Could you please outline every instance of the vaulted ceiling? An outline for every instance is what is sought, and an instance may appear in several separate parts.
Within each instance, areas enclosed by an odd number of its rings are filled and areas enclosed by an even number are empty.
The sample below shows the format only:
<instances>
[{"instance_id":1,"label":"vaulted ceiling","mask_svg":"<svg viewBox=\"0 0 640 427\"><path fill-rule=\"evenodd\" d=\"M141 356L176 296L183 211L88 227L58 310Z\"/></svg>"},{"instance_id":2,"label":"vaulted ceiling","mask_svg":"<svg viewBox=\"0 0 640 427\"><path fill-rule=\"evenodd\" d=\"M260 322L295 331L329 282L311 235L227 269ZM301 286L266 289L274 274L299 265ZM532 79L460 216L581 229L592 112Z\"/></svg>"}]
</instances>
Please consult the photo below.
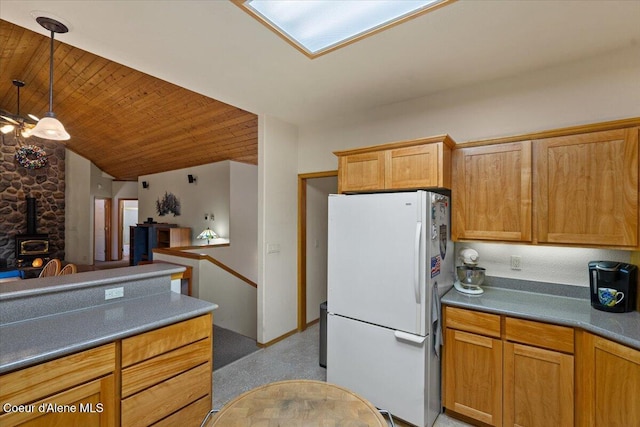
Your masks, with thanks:
<instances>
[{"instance_id":1,"label":"vaulted ceiling","mask_svg":"<svg viewBox=\"0 0 640 427\"><path fill-rule=\"evenodd\" d=\"M69 149L94 162L100 169L119 180L135 180L138 176L225 160L257 164L257 116L253 114L63 43L55 42L54 63L54 111L73 138L64 143ZM0 109L17 113L17 91L11 80L15 78L26 82L20 93L20 112L24 115L31 112L41 117L48 110L49 64L49 38L5 21L0 21L0 76Z\"/></svg>"},{"instance_id":2,"label":"vaulted ceiling","mask_svg":"<svg viewBox=\"0 0 640 427\"><path fill-rule=\"evenodd\" d=\"M229 159L257 163L257 114L271 115L303 128L341 117L375 114L376 108L449 90L520 75L624 49L640 55L640 1L612 0L545 1L461 0L311 61L230 1L216 0L114 1L0 0L0 109L15 111L15 90L10 79L17 78L27 82L21 93L21 112L42 116L48 109L48 33L35 22L32 11L42 11L65 20L71 31L56 37L54 111L72 136L65 144L117 179L132 179L147 174Z\"/></svg>"}]
</instances>

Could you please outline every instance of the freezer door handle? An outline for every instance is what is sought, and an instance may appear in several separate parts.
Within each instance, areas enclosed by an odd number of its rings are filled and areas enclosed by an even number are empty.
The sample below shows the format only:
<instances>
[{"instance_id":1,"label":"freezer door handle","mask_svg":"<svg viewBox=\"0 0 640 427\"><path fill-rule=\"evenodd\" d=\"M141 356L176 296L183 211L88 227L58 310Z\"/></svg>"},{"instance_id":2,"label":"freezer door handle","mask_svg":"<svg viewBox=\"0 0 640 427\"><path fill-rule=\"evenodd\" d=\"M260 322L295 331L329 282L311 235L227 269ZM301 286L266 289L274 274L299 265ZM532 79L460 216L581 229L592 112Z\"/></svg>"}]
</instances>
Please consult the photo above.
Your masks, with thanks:
<instances>
[{"instance_id":1,"label":"freezer door handle","mask_svg":"<svg viewBox=\"0 0 640 427\"><path fill-rule=\"evenodd\" d=\"M422 345L424 342L426 338L425 336L421 336L415 335L400 331L394 331L394 335L398 340L410 342L410 343Z\"/></svg>"},{"instance_id":2,"label":"freezer door handle","mask_svg":"<svg viewBox=\"0 0 640 427\"><path fill-rule=\"evenodd\" d=\"M420 247L421 229L422 223L418 222L416 226L416 231L414 245L414 287L416 303L420 305Z\"/></svg>"}]
</instances>

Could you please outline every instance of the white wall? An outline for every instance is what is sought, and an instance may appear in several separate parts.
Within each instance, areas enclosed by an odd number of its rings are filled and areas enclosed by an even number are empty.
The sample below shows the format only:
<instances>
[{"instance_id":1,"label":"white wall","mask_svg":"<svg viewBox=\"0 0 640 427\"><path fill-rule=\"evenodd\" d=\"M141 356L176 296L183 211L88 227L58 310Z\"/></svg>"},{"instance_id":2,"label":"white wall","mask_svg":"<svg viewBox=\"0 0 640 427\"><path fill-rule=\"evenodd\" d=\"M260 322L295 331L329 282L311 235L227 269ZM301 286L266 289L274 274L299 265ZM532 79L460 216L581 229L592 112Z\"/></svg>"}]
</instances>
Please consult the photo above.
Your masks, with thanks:
<instances>
[{"instance_id":1,"label":"white wall","mask_svg":"<svg viewBox=\"0 0 640 427\"><path fill-rule=\"evenodd\" d=\"M297 128L274 117L261 115L259 119L258 140L258 193L259 218L258 227L258 342L266 343L297 328L297 154ZM273 249L273 253L267 253L269 248Z\"/></svg>"},{"instance_id":2,"label":"white wall","mask_svg":"<svg viewBox=\"0 0 640 427\"><path fill-rule=\"evenodd\" d=\"M337 177L331 177L307 179L307 190L306 247L306 323L311 322L319 318L319 305L327 299L327 246L328 224L328 195L337 192Z\"/></svg>"},{"instance_id":3,"label":"white wall","mask_svg":"<svg viewBox=\"0 0 640 427\"><path fill-rule=\"evenodd\" d=\"M138 218L139 222L144 222L151 217L155 222L176 224L181 227L192 227L192 245L199 245L206 242L196 240L196 236L209 225L220 237L229 238L230 180L230 161L224 161L215 163L160 173L140 176L138 180L138 195L139 205ZM180 216L175 216L171 214L160 216L156 210L156 200L164 198L165 192L174 194L179 201L181 206ZM212 213L216 216L213 222L205 220L205 213ZM193 174L197 179L195 183L188 183L187 174ZM141 181L147 181L150 186L146 189L142 188Z\"/></svg>"},{"instance_id":4,"label":"white wall","mask_svg":"<svg viewBox=\"0 0 640 427\"><path fill-rule=\"evenodd\" d=\"M230 184L229 243L229 247L204 248L195 252L208 254L254 282L258 282L258 166L234 162L230 162ZM202 244L207 243L202 240Z\"/></svg>"},{"instance_id":5,"label":"white wall","mask_svg":"<svg viewBox=\"0 0 640 427\"><path fill-rule=\"evenodd\" d=\"M93 201L90 195L91 181L86 178L91 176L91 163L86 159L67 149L65 155L65 261L78 264L90 264L93 259L93 222L92 209Z\"/></svg>"},{"instance_id":6,"label":"white wall","mask_svg":"<svg viewBox=\"0 0 640 427\"><path fill-rule=\"evenodd\" d=\"M597 249L591 248L545 247L540 246L507 244L458 242L456 246L456 254L463 248L473 248L480 254L479 266L486 268L486 275L489 276L565 284L585 287L589 286L589 279L587 267L589 261L607 260L625 262L630 262L630 252L626 251ZM510 270L510 259L511 255L521 256L521 270ZM490 283L490 279L486 282Z\"/></svg>"},{"instance_id":7,"label":"white wall","mask_svg":"<svg viewBox=\"0 0 640 427\"><path fill-rule=\"evenodd\" d=\"M337 169L337 160L332 151L448 133L457 142L511 135L588 123L640 116L640 45L599 57L542 70L510 78L442 92L433 95L322 121L300 127L298 171L302 173Z\"/></svg>"},{"instance_id":8,"label":"white wall","mask_svg":"<svg viewBox=\"0 0 640 427\"><path fill-rule=\"evenodd\" d=\"M524 133L555 128L640 116L640 46L606 54L600 57L541 70L515 77L448 91L417 99L303 126L299 130L298 153L298 173L304 173L337 169L337 160L332 151L447 133L458 142ZM587 260L606 259L629 260L629 254L623 251L579 250L564 248L553 249L540 246L483 245L478 248L482 262L490 275L586 286L586 264ZM517 272L509 270L509 256L513 253L523 255L523 271Z\"/></svg>"},{"instance_id":9,"label":"white wall","mask_svg":"<svg viewBox=\"0 0 640 427\"><path fill-rule=\"evenodd\" d=\"M117 259L118 253L117 243L118 223L118 202L119 198L133 199L137 198L137 182L115 181L87 159L69 150L66 150L65 167L65 180L66 184L65 195L66 204L65 215L65 261L80 264L92 264L94 257L94 202L96 198L112 199L112 259Z\"/></svg>"}]
</instances>

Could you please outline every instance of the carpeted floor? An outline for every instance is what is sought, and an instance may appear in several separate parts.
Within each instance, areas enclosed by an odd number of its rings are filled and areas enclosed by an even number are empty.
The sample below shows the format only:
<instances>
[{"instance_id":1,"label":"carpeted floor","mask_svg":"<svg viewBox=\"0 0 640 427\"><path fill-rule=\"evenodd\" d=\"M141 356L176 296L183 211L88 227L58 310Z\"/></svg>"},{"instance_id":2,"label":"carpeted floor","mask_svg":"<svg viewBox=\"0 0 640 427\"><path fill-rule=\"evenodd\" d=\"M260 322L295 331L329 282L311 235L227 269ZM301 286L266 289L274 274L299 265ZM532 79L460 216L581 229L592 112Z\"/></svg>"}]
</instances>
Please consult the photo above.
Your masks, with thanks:
<instances>
[{"instance_id":1,"label":"carpeted floor","mask_svg":"<svg viewBox=\"0 0 640 427\"><path fill-rule=\"evenodd\" d=\"M214 325L213 336L213 369L214 371L220 368L244 357L260 349L255 340L221 327Z\"/></svg>"},{"instance_id":2,"label":"carpeted floor","mask_svg":"<svg viewBox=\"0 0 640 427\"><path fill-rule=\"evenodd\" d=\"M326 381L326 369L319 366L319 325L315 324L305 330L273 345L259 350L216 371L214 367L212 390L213 394L213 408L220 409L229 401L242 393L261 385L276 381L295 379L308 379ZM466 427L471 425L454 419L444 414L440 414L433 427ZM396 419L396 427L410 427L405 423Z\"/></svg>"}]
</instances>

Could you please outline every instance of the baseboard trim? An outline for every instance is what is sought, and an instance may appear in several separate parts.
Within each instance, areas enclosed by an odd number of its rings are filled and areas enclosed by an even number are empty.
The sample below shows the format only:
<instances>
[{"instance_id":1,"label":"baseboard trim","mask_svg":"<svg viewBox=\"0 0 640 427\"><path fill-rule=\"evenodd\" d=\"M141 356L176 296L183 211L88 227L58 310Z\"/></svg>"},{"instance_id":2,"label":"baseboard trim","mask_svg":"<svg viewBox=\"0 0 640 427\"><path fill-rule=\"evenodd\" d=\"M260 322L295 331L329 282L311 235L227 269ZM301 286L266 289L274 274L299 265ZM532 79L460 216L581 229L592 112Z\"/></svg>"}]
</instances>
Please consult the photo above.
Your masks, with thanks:
<instances>
[{"instance_id":1,"label":"baseboard trim","mask_svg":"<svg viewBox=\"0 0 640 427\"><path fill-rule=\"evenodd\" d=\"M296 328L287 333L284 334L266 343L261 343L259 342L257 343L258 347L265 348L270 346L287 338L297 333L298 333L298 329Z\"/></svg>"}]
</instances>

